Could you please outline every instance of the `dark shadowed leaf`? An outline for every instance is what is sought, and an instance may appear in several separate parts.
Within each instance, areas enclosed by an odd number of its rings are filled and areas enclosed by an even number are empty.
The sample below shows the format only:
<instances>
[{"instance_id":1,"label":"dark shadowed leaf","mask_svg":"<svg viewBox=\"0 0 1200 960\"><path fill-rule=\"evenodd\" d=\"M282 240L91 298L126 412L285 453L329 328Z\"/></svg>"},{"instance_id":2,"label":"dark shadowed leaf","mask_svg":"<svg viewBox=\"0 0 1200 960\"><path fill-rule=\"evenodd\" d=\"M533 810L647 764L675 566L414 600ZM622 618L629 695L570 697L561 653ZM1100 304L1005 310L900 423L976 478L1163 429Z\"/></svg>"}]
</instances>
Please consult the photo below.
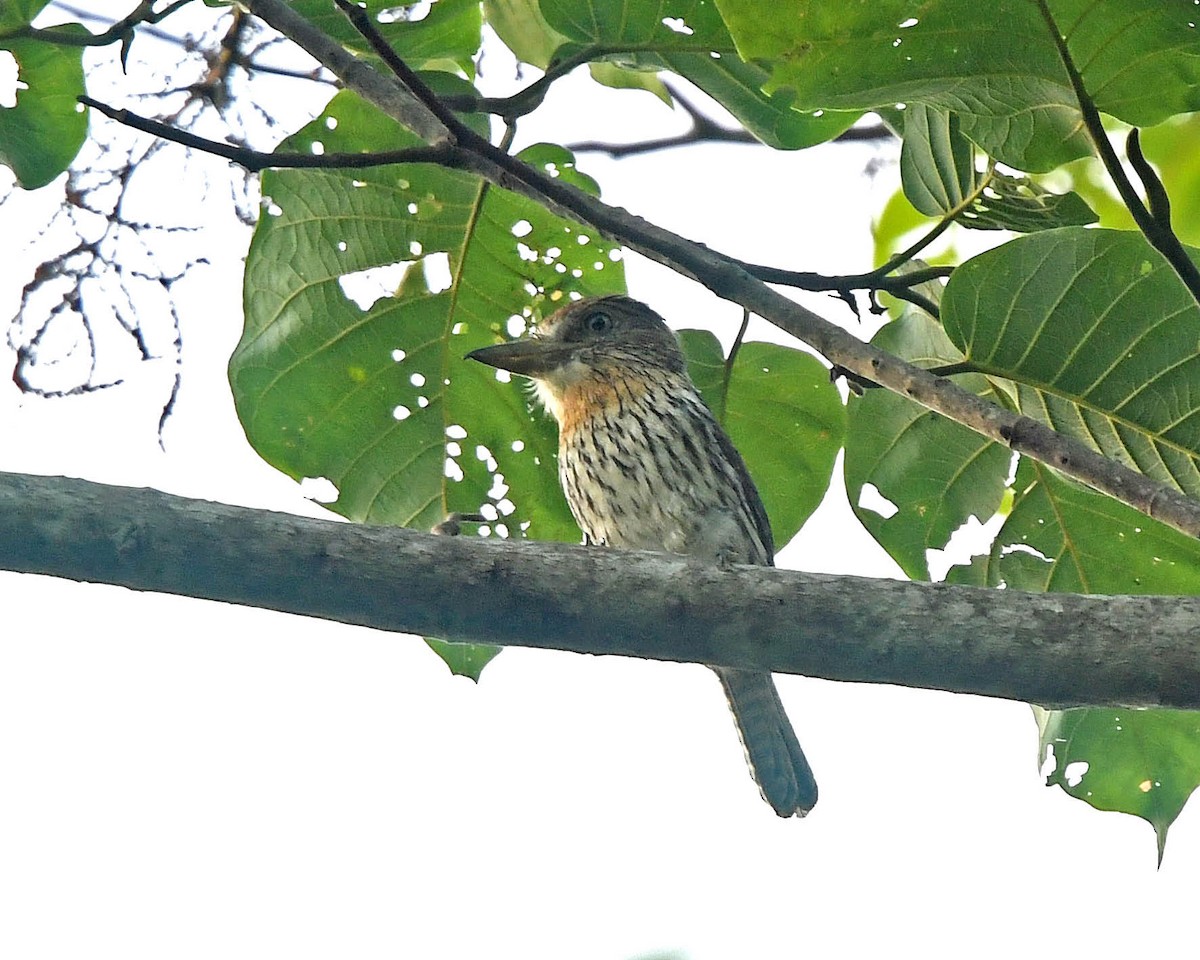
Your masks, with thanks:
<instances>
[{"instance_id":1,"label":"dark shadowed leaf","mask_svg":"<svg viewBox=\"0 0 1200 960\"><path fill-rule=\"evenodd\" d=\"M610 3L580 2L576 0L541 0L540 11L549 27L569 40L569 50L597 46L606 58L620 65L643 70L669 70L693 82L729 110L753 135L770 146L794 150L830 140L853 124L860 112L809 111L804 113L793 110L791 94L768 95L761 89L770 76L761 67L741 61L713 0L664 0L652 4L634 0Z\"/></svg>"},{"instance_id":2,"label":"dark shadowed leaf","mask_svg":"<svg viewBox=\"0 0 1200 960\"><path fill-rule=\"evenodd\" d=\"M957 222L972 229L1007 230L1015 232L1028 233L1068 226L1079 226L1095 223L1099 217L1078 193L1072 191L1064 194L1053 193L1033 179L994 172L981 196L962 214Z\"/></svg>"},{"instance_id":3,"label":"dark shadowed leaf","mask_svg":"<svg viewBox=\"0 0 1200 960\"><path fill-rule=\"evenodd\" d=\"M932 218L955 214L958 223L971 229L1008 230L1024 233L1096 222L1097 216L1077 193L1054 194L1033 179L992 170L989 174L976 170L976 150L960 131L957 118L947 111L916 102L903 112L904 134L900 165L904 194L918 211ZM986 186L975 196L986 175Z\"/></svg>"},{"instance_id":4,"label":"dark shadowed leaf","mask_svg":"<svg viewBox=\"0 0 1200 960\"><path fill-rule=\"evenodd\" d=\"M872 3L832 4L824 0L796 0L767 4L749 0L716 0L743 57L772 70L772 89L791 91L798 109L865 109L898 103L923 102L957 113L964 134L1000 161L1023 170L1044 171L1090 151L1076 100L1054 45L1054 31L1064 35L1088 90L1101 110L1137 126L1156 123L1171 115L1200 109L1200 41L1189 4L1146 0L1098 3L1087 0L1047 0L1054 26L1047 25L1036 4L1027 0L935 0L915 5L907 0L878 0Z\"/></svg>"}]
</instances>

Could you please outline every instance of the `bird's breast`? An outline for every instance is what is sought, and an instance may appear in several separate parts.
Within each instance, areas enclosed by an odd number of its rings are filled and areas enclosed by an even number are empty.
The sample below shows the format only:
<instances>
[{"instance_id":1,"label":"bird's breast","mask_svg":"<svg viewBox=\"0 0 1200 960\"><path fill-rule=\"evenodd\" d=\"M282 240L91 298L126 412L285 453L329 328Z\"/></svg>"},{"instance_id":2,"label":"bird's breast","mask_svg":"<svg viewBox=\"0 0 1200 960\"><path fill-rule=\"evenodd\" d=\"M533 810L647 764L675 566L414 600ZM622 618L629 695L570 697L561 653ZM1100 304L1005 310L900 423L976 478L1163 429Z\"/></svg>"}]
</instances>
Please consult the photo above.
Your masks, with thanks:
<instances>
[{"instance_id":1,"label":"bird's breast","mask_svg":"<svg viewBox=\"0 0 1200 960\"><path fill-rule=\"evenodd\" d=\"M719 429L690 384L657 383L614 378L585 384L560 396L555 415L560 427L560 476L567 499L582 529L591 541L620 547L716 556L732 555L731 560L753 561L762 551L741 500L739 482L733 468L722 459L712 431Z\"/></svg>"}]
</instances>

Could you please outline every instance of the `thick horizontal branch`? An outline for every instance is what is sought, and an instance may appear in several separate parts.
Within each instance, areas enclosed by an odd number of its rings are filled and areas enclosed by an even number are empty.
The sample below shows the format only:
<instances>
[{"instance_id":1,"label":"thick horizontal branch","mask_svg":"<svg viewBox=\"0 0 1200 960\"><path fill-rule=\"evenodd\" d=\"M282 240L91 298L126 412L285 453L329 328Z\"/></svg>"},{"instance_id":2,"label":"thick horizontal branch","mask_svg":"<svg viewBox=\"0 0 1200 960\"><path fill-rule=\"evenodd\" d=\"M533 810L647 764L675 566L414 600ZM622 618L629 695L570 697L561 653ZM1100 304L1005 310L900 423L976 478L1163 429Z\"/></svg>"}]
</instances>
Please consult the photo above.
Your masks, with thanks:
<instances>
[{"instance_id":1,"label":"thick horizontal branch","mask_svg":"<svg viewBox=\"0 0 1200 960\"><path fill-rule=\"evenodd\" d=\"M839 680L889 683L1066 706L1082 704L1200 708L1200 598L1051 595L809 574L764 567L720 568L678 556L542 543L428 535L399 528L364 526L261 511L70 479L0 474L0 568L253 606L388 630L453 639L762 669Z\"/></svg>"}]
</instances>

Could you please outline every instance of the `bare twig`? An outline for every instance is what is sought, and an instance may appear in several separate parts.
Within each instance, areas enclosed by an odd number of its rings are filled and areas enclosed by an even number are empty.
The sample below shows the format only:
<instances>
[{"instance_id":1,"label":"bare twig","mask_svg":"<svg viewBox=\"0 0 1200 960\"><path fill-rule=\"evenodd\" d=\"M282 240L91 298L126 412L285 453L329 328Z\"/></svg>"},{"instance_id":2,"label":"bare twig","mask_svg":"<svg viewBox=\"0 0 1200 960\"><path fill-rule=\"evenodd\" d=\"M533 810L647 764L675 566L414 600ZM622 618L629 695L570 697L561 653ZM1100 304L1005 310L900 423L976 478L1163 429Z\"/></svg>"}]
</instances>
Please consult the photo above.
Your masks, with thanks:
<instances>
[{"instance_id":1,"label":"bare twig","mask_svg":"<svg viewBox=\"0 0 1200 960\"><path fill-rule=\"evenodd\" d=\"M398 163L417 162L445 163L449 160L446 147L417 147L372 153L331 153L322 155L267 153L198 136L180 128L141 116L123 108L116 108L85 95L78 98L80 102L125 125L199 151L227 159L252 172L260 172L267 168L290 169L359 169Z\"/></svg>"},{"instance_id":2,"label":"bare twig","mask_svg":"<svg viewBox=\"0 0 1200 960\"><path fill-rule=\"evenodd\" d=\"M25 25L0 33L0 39L17 38L28 38L63 46L105 46L119 41L127 43L137 28L143 25L157 24L187 4L192 0L175 0L156 13L153 9L153 0L143 0L127 16L110 24L106 30L96 34L77 33L56 28L35 28Z\"/></svg>"}]
</instances>

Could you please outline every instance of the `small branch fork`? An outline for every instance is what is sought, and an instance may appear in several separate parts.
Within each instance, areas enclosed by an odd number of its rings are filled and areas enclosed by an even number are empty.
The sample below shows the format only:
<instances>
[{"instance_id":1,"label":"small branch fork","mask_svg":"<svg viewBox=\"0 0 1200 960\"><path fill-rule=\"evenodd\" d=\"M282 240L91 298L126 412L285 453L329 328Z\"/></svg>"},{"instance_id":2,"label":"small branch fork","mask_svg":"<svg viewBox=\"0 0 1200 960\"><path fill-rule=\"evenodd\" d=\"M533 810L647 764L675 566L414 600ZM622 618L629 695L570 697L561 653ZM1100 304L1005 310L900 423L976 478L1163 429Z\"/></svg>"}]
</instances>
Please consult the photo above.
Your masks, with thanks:
<instances>
[{"instance_id":1,"label":"small branch fork","mask_svg":"<svg viewBox=\"0 0 1200 960\"><path fill-rule=\"evenodd\" d=\"M1190 536L1200 536L1200 502L1100 454L1081 442L1057 433L1044 424L1008 410L958 387L953 382L877 349L771 288L751 267L598 200L511 157L459 121L404 64L393 78L380 74L309 23L284 0L244 0L250 11L311 55L342 82L430 144L397 157L407 162L432 162L473 173L498 186L538 202L559 215L579 220L639 253L701 283L718 296L737 303L810 345L835 365L868 382L879 384L1022 454L1049 465ZM275 156L269 165L310 166ZM242 154L221 153L229 159L242 163ZM112 112L117 120L127 116L123 111ZM342 9L352 6L345 0L337 0ZM363 166L381 162L377 156Z\"/></svg>"},{"instance_id":2,"label":"small branch fork","mask_svg":"<svg viewBox=\"0 0 1200 960\"><path fill-rule=\"evenodd\" d=\"M1200 271L1171 227L1169 200L1163 184L1142 153L1139 132L1135 127L1127 137L1127 150L1130 162L1143 184L1147 198L1144 202L1128 177L1107 135L1099 112L1086 88L1069 50L1067 37L1063 35L1046 0L1037 0L1037 4L1053 40L1079 106L1086 130L1119 195L1146 239L1167 261L1196 301L1200 304Z\"/></svg>"}]
</instances>

